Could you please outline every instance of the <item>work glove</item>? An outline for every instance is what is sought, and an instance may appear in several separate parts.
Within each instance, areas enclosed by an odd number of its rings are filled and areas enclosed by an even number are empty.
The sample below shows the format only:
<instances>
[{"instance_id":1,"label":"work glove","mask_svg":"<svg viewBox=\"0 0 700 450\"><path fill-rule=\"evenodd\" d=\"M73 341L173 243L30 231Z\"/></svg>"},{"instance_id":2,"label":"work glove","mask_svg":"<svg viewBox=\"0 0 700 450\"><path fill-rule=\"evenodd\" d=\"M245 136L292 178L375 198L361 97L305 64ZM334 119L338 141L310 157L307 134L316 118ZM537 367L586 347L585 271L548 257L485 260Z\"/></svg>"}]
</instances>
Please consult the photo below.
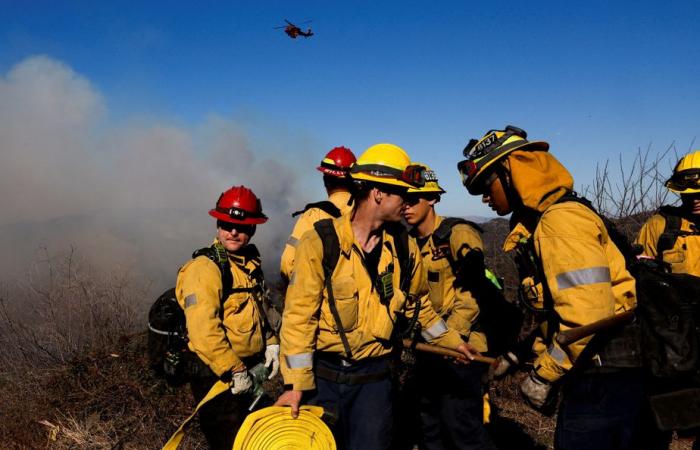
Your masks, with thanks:
<instances>
[{"instance_id":1,"label":"work glove","mask_svg":"<svg viewBox=\"0 0 700 450\"><path fill-rule=\"evenodd\" d=\"M247 370L244 371L233 373L232 378L231 389L231 393L234 395L244 394L251 390L253 385L253 381L250 376Z\"/></svg>"},{"instance_id":2,"label":"work glove","mask_svg":"<svg viewBox=\"0 0 700 450\"><path fill-rule=\"evenodd\" d=\"M264 365L270 370L269 376L266 379L270 380L276 376L279 371L280 363L279 359L280 349L280 344L271 344L266 347L265 352L265 361Z\"/></svg>"},{"instance_id":3,"label":"work glove","mask_svg":"<svg viewBox=\"0 0 700 450\"><path fill-rule=\"evenodd\" d=\"M507 352L497 358L495 363L492 364L489 368L489 380L497 379L501 379L509 372L519 365L519 361L516 355L512 352Z\"/></svg>"},{"instance_id":4,"label":"work glove","mask_svg":"<svg viewBox=\"0 0 700 450\"><path fill-rule=\"evenodd\" d=\"M549 397L552 386L550 383L540 377L533 371L532 371L526 379L520 384L520 389L527 402L536 410L541 411L545 406Z\"/></svg>"}]
</instances>

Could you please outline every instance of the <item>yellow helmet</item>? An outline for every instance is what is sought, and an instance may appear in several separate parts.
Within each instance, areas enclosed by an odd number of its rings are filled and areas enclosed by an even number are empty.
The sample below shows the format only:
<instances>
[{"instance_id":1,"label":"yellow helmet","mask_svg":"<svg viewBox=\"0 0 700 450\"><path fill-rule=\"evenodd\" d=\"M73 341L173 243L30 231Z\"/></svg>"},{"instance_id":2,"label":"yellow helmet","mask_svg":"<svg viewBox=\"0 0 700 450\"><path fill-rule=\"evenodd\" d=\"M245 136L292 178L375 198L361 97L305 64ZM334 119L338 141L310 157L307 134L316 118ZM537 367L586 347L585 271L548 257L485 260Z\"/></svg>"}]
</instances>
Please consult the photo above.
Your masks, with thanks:
<instances>
[{"instance_id":1,"label":"yellow helmet","mask_svg":"<svg viewBox=\"0 0 700 450\"><path fill-rule=\"evenodd\" d=\"M666 181L665 186L672 191L681 194L687 194L700 193L700 149L684 156L679 160L674 169L673 175Z\"/></svg>"},{"instance_id":2,"label":"yellow helmet","mask_svg":"<svg viewBox=\"0 0 700 450\"><path fill-rule=\"evenodd\" d=\"M393 144L381 143L372 146L365 150L360 156L350 170L350 175L353 180L359 180L408 188L416 186L422 186L424 183L421 177L420 171L423 167L412 165L409 157L403 149Z\"/></svg>"},{"instance_id":3,"label":"yellow helmet","mask_svg":"<svg viewBox=\"0 0 700 450\"><path fill-rule=\"evenodd\" d=\"M417 163L415 164L422 167L421 174L425 184L421 187L413 187L408 189L408 193L435 193L442 194L446 192L438 183L438 179L434 171L426 165Z\"/></svg>"},{"instance_id":4,"label":"yellow helmet","mask_svg":"<svg viewBox=\"0 0 700 450\"><path fill-rule=\"evenodd\" d=\"M318 406L302 405L300 409L298 419L292 419L289 407L274 406L263 408L248 415L237 433L232 450L275 450L280 449L297 450L336 450L336 445L331 431L320 418L323 414L323 408Z\"/></svg>"},{"instance_id":5,"label":"yellow helmet","mask_svg":"<svg viewBox=\"0 0 700 450\"><path fill-rule=\"evenodd\" d=\"M486 175L490 173L488 169L496 162L504 158L516 150L545 151L549 150L549 143L542 141L535 141L531 142L526 139L527 133L522 129L509 125L503 130L489 130L480 140L472 139L463 150L463 154L467 159L458 163L458 169L462 177L462 182L471 195L481 195Z\"/></svg>"}]
</instances>

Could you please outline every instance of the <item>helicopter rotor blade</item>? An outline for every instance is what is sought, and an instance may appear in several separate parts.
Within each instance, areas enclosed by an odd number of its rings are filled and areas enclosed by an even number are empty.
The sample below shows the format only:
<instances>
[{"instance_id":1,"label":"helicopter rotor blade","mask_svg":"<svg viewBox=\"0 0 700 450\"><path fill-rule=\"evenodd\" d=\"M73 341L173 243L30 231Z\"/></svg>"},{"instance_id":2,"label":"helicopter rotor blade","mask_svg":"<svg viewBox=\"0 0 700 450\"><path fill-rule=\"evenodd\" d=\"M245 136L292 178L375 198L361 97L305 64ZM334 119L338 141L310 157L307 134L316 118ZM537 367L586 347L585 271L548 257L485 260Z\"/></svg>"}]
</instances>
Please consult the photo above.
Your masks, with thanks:
<instances>
[{"instance_id":1,"label":"helicopter rotor blade","mask_svg":"<svg viewBox=\"0 0 700 450\"><path fill-rule=\"evenodd\" d=\"M292 26L293 26L295 25L288 20L286 19L283 20L288 24Z\"/></svg>"}]
</instances>

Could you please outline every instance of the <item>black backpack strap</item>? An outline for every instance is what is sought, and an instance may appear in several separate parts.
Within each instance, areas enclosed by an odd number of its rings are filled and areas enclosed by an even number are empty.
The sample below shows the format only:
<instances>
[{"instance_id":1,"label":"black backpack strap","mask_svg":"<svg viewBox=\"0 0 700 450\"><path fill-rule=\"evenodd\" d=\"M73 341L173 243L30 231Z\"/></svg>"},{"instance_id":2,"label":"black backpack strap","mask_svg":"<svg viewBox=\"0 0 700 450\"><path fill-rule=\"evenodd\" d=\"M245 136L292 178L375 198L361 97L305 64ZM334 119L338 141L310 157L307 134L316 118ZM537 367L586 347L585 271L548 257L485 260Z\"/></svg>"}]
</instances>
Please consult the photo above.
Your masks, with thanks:
<instances>
[{"instance_id":1,"label":"black backpack strap","mask_svg":"<svg viewBox=\"0 0 700 450\"><path fill-rule=\"evenodd\" d=\"M400 290L404 292L408 292L410 285L410 281L415 261L414 256L410 254L408 241L409 237L408 230L399 222L394 223L390 223L386 225L386 230L393 238L395 252L399 261L400 275Z\"/></svg>"},{"instance_id":2,"label":"black backpack strap","mask_svg":"<svg viewBox=\"0 0 700 450\"><path fill-rule=\"evenodd\" d=\"M483 233L483 229L475 223L462 218L452 217L448 217L443 219L440 225L432 234L433 243L437 247L442 245L449 244L449 239L450 239L453 227L459 224L463 224L468 225L475 229L480 233Z\"/></svg>"},{"instance_id":3,"label":"black backpack strap","mask_svg":"<svg viewBox=\"0 0 700 450\"><path fill-rule=\"evenodd\" d=\"M681 225L682 221L680 211L676 208L669 206L662 206L658 212L665 220L664 229L657 242L657 258L662 259L664 251L669 250L673 248L678 237L683 234L681 231Z\"/></svg>"},{"instance_id":4,"label":"black backpack strap","mask_svg":"<svg viewBox=\"0 0 700 450\"><path fill-rule=\"evenodd\" d=\"M352 352L336 305L332 287L332 275L340 256L340 242L334 227L332 219L323 219L314 223L314 228L320 237L323 247L322 268L323 268L325 284L328 295L328 303L336 325L345 352L348 359L352 359Z\"/></svg>"},{"instance_id":5,"label":"black backpack strap","mask_svg":"<svg viewBox=\"0 0 700 450\"><path fill-rule=\"evenodd\" d=\"M216 243L208 247L201 248L193 252L192 257L204 256L206 257L216 264L220 271L222 279L222 294L221 298L222 304L232 293L249 291L251 288L233 288L233 276L230 269L230 264L226 250L220 243Z\"/></svg>"},{"instance_id":6,"label":"black backpack strap","mask_svg":"<svg viewBox=\"0 0 700 450\"><path fill-rule=\"evenodd\" d=\"M292 213L292 218L302 214L310 209L316 208L321 210L325 212L335 219L341 216L341 212L338 207L334 205L331 201L327 200L308 204L302 210Z\"/></svg>"}]
</instances>

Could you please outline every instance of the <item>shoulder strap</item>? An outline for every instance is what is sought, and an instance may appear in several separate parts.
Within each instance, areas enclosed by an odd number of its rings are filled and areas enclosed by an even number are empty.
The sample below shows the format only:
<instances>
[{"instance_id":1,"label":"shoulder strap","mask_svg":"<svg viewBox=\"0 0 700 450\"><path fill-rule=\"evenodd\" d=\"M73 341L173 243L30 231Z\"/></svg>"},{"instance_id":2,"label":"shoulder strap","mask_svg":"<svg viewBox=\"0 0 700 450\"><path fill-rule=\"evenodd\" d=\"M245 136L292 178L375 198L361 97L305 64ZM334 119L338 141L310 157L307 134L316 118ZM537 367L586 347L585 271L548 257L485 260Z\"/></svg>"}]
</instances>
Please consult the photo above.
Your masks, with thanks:
<instances>
[{"instance_id":1,"label":"shoulder strap","mask_svg":"<svg viewBox=\"0 0 700 450\"><path fill-rule=\"evenodd\" d=\"M227 253L223 245L216 243L209 247L205 247L194 251L191 258L196 258L203 255L216 264L219 269L222 280L222 295L220 300L223 302L232 294L242 292L250 292L254 290L254 288L233 288L233 276L231 272L231 268Z\"/></svg>"},{"instance_id":2,"label":"shoulder strap","mask_svg":"<svg viewBox=\"0 0 700 450\"><path fill-rule=\"evenodd\" d=\"M483 233L483 229L475 223L462 218L452 217L447 217L442 220L440 225L432 234L433 243L438 246L448 243L451 236L452 228L459 224L465 224L470 226L477 230L479 233Z\"/></svg>"},{"instance_id":3,"label":"shoulder strap","mask_svg":"<svg viewBox=\"0 0 700 450\"><path fill-rule=\"evenodd\" d=\"M308 204L302 210L292 213L292 218L302 214L310 209L315 208L320 209L328 214L334 218L340 217L341 211L332 202L328 200L326 200Z\"/></svg>"},{"instance_id":4,"label":"shoulder strap","mask_svg":"<svg viewBox=\"0 0 700 450\"><path fill-rule=\"evenodd\" d=\"M681 234L681 223L682 221L678 209L667 205L660 207L658 212L665 220L664 229L657 242L657 254L659 258L662 258L663 252L672 248L673 248L677 239Z\"/></svg>"},{"instance_id":5,"label":"shoulder strap","mask_svg":"<svg viewBox=\"0 0 700 450\"><path fill-rule=\"evenodd\" d=\"M390 223L386 225L386 231L392 236L397 257L399 261L400 269L400 289L405 292L408 291L414 264L414 259L409 252L409 245L408 241L409 237L408 230L399 222L395 223Z\"/></svg>"},{"instance_id":6,"label":"shoulder strap","mask_svg":"<svg viewBox=\"0 0 700 450\"><path fill-rule=\"evenodd\" d=\"M314 228L320 237L323 247L322 266L324 274L324 280L328 295L328 303L336 325L345 352L348 359L352 359L352 354L346 334L336 305L332 287L332 275L340 256L340 246L339 239L335 230L332 219L323 219L314 223Z\"/></svg>"}]
</instances>

